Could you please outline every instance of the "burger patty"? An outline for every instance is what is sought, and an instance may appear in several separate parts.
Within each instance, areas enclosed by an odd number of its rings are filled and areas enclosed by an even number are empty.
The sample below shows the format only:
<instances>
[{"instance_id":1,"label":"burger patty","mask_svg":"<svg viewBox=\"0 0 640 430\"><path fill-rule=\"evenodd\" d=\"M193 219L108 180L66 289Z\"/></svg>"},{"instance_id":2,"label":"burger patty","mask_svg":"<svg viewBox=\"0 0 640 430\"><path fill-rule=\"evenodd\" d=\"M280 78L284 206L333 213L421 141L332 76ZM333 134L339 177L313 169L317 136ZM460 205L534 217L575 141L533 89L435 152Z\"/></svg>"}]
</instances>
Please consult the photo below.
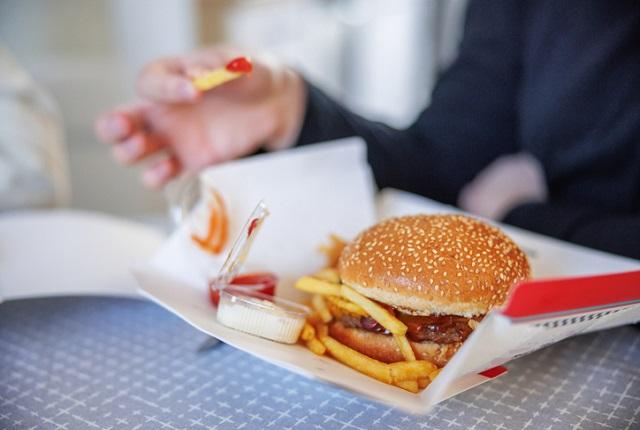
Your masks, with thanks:
<instances>
[{"instance_id":1,"label":"burger patty","mask_svg":"<svg viewBox=\"0 0 640 430\"><path fill-rule=\"evenodd\" d=\"M346 327L340 320L335 320L329 324L329 332L330 336L347 346L371 358L387 363L391 363L405 361L405 357L400 350L396 341L393 337L363 329ZM458 343L442 344L428 341L416 342L409 340L411 347L414 352L417 359L430 361L439 367L443 367L460 347L463 343Z\"/></svg>"},{"instance_id":2,"label":"burger patty","mask_svg":"<svg viewBox=\"0 0 640 430\"><path fill-rule=\"evenodd\" d=\"M440 315L420 316L412 315L396 311L395 316L406 325L408 329L406 334L409 339L415 342L429 341L442 344L448 344L462 342L468 337L472 330L469 324L469 318L455 315ZM385 334L390 334L387 330L371 317L360 317L344 315L338 319L347 327L354 328L358 328L376 333Z\"/></svg>"}]
</instances>

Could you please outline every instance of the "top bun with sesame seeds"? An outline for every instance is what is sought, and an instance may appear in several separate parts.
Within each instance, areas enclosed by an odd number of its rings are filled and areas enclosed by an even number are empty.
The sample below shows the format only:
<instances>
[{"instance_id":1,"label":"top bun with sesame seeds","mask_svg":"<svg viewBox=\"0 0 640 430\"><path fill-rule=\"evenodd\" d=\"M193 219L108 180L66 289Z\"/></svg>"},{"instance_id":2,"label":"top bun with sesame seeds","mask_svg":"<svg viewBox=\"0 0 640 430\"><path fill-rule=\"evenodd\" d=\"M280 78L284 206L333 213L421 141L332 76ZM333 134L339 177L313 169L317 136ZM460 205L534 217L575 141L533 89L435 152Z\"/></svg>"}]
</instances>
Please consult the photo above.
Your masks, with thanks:
<instances>
[{"instance_id":1,"label":"top bun with sesame seeds","mask_svg":"<svg viewBox=\"0 0 640 430\"><path fill-rule=\"evenodd\" d=\"M485 314L491 309L503 304L512 286L530 277L530 268L526 255L511 239L497 228L474 218L461 215L444 214L407 216L386 220L364 231L345 247L340 257L338 267L342 281L367 297L389 305L405 313L417 315L457 315L469 318Z\"/></svg>"}]
</instances>

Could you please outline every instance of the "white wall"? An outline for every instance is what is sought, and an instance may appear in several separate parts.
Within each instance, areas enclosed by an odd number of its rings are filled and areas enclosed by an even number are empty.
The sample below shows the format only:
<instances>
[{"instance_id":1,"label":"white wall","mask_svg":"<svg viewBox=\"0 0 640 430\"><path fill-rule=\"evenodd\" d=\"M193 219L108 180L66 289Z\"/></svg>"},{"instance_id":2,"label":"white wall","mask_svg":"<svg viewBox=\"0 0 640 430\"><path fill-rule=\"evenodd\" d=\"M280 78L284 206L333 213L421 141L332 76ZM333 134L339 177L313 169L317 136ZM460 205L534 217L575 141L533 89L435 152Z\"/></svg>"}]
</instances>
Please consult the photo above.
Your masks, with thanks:
<instances>
[{"instance_id":1,"label":"white wall","mask_svg":"<svg viewBox=\"0 0 640 430\"><path fill-rule=\"evenodd\" d=\"M58 102L64 117L72 184L72 207L129 215L163 212L165 208L164 198L160 193L149 191L142 186L138 178L138 169L124 169L112 162L108 146L98 141L93 133L93 124L98 113L134 98L133 81L140 66L154 57L192 49L195 43L192 4L187 0L137 1L115 0L1 0L0 5L0 38L35 79L49 90Z\"/></svg>"}]
</instances>

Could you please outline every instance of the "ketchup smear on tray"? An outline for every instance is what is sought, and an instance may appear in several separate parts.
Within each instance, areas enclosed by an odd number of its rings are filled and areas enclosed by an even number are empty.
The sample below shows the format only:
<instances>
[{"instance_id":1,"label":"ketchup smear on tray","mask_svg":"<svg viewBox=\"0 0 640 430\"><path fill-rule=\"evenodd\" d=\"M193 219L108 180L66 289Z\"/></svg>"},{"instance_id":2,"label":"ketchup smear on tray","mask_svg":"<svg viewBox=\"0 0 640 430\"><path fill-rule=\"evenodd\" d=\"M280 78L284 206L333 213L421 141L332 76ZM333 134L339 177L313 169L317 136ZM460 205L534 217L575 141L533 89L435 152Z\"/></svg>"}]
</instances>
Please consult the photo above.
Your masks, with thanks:
<instances>
[{"instance_id":1,"label":"ketchup smear on tray","mask_svg":"<svg viewBox=\"0 0 640 430\"><path fill-rule=\"evenodd\" d=\"M260 272L240 275L234 278L229 285L233 285L237 288L246 291L247 295L251 295L251 292L256 292L272 296L274 295L278 279L275 274L268 272ZM212 303L217 306L219 303L219 291L209 285L209 296Z\"/></svg>"}]
</instances>

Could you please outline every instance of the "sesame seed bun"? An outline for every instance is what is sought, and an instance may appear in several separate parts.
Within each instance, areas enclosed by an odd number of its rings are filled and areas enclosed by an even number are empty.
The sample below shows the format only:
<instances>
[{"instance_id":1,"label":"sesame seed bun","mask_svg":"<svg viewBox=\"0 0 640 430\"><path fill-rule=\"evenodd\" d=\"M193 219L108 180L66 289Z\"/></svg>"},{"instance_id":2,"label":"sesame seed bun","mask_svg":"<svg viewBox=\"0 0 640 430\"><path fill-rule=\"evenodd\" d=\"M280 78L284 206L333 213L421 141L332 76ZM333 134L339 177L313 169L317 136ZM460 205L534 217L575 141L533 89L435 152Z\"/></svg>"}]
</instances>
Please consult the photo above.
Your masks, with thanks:
<instances>
[{"instance_id":1,"label":"sesame seed bun","mask_svg":"<svg viewBox=\"0 0 640 430\"><path fill-rule=\"evenodd\" d=\"M421 215L393 218L377 224L358 235L355 240L345 247L340 257L338 266L342 282L350 286L365 296L412 314L420 315L443 314L469 317L485 314L491 309L501 305L505 300L511 287L521 281L530 277L530 268L526 255L512 240L497 228L474 218L461 215L444 214L440 215Z\"/></svg>"}]
</instances>

